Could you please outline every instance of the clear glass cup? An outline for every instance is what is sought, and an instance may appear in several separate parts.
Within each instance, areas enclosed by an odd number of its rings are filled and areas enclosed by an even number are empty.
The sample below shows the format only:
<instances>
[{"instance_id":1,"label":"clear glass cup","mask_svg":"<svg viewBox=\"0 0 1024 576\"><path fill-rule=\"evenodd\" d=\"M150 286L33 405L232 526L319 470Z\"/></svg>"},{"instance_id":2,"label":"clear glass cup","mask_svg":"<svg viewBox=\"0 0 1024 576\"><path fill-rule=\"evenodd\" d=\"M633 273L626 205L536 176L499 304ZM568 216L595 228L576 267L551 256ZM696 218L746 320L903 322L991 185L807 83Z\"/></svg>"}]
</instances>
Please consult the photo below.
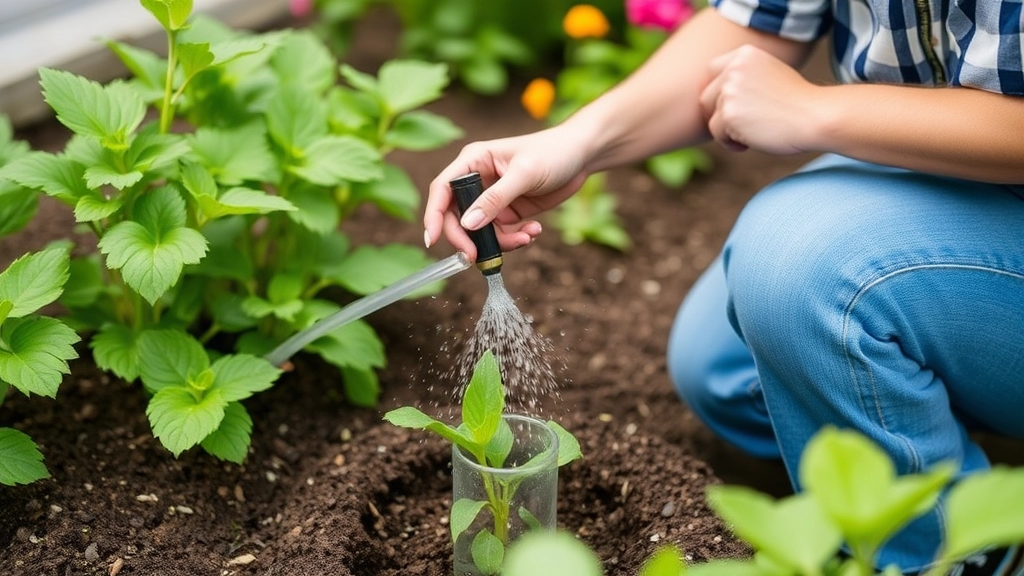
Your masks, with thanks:
<instances>
[{"instance_id":1,"label":"clear glass cup","mask_svg":"<svg viewBox=\"0 0 1024 576\"><path fill-rule=\"evenodd\" d=\"M453 446L453 527L468 522L468 526L458 534L454 543L454 576L489 576L497 573L505 548L520 535L532 529L554 530L556 525L558 437L545 422L528 416L505 414L503 420L511 432L511 447L500 468L479 462L474 455L457 446Z\"/></svg>"}]
</instances>

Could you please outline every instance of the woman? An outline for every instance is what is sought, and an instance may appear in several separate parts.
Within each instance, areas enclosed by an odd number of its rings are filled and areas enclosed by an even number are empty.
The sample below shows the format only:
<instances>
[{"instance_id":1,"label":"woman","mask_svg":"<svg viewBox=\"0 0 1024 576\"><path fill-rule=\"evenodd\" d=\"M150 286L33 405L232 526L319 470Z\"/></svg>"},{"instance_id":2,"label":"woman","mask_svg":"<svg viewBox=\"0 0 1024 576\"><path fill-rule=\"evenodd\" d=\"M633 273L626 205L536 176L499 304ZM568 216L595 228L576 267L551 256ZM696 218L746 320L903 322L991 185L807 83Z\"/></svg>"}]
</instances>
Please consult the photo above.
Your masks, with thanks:
<instances>
[{"instance_id":1,"label":"woman","mask_svg":"<svg viewBox=\"0 0 1024 576\"><path fill-rule=\"evenodd\" d=\"M989 467L988 459L967 433L977 427L1024 439L1024 27L1020 2L834 0L721 0L683 25L634 75L560 125L534 134L471 144L432 182L424 219L427 246L444 236L472 258L476 251L464 232L494 220L504 250L526 246L542 231L533 217L571 196L589 174L711 138L732 150L754 149L774 154L823 153L816 162L760 191L742 212L721 254L693 288L679 311L669 342L669 367L680 395L709 426L726 439L757 456L782 458L798 491L797 460L810 437L825 424L858 430L885 449L901 474L923 471L942 461L955 461L964 474ZM939 511L917 520L886 545L878 561L912 572L922 570L934 557L942 537ZM818 39L830 30L838 85L814 86L797 72ZM490 188L459 220L447 181L471 171L479 171ZM1011 574L1019 562L1017 549L994 551L961 567L966 573Z\"/></svg>"}]
</instances>

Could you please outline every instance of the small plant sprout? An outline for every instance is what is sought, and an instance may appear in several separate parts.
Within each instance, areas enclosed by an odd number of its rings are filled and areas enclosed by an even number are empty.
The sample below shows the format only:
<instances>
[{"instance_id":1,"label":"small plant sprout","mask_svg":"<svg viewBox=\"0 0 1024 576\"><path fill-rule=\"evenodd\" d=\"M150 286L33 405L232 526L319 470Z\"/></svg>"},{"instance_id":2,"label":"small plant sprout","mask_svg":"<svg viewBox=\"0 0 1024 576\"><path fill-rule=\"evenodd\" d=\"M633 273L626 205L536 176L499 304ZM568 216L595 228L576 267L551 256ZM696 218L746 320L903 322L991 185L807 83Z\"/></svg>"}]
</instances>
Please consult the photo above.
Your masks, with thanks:
<instances>
[{"instance_id":1,"label":"small plant sprout","mask_svg":"<svg viewBox=\"0 0 1024 576\"><path fill-rule=\"evenodd\" d=\"M454 445L453 458L471 461L482 483L481 498L459 498L458 488L450 516L451 535L456 548L456 565L460 551L470 537L469 552L476 571L484 575L496 574L501 568L506 548L517 532L512 526L523 526L532 529L553 525L553 508L550 513L531 506L532 498L517 498L534 476L545 471L542 460L554 461L550 471L582 457L577 439L553 420L545 423L528 418L503 414L506 405L498 361L489 349L482 356L476 365L462 401L462 423L454 427L439 421L412 407L404 407L388 412L383 418L394 425L410 428L421 428L438 434ZM538 453L520 449L526 435L539 436L545 434L553 440ZM490 515L492 527L472 530L483 513ZM523 422L536 422L540 430L530 430ZM549 476L557 485L557 472ZM537 517L545 516L547 523Z\"/></svg>"}]
</instances>

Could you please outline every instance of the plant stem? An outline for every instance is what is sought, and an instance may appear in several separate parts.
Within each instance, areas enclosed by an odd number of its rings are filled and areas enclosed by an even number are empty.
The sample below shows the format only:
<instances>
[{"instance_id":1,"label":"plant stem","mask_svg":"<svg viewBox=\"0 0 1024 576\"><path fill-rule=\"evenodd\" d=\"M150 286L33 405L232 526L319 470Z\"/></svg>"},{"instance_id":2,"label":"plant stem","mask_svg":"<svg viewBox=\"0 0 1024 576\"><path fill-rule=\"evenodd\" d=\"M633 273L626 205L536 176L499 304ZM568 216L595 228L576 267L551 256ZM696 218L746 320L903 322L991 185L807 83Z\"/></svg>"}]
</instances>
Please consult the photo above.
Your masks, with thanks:
<instances>
[{"instance_id":1,"label":"plant stem","mask_svg":"<svg viewBox=\"0 0 1024 576\"><path fill-rule=\"evenodd\" d=\"M173 119L173 82L177 56L176 51L176 31L168 30L168 52L167 67L164 90L164 95L161 108L160 121L160 134L166 134L169 132L172 119Z\"/></svg>"}]
</instances>

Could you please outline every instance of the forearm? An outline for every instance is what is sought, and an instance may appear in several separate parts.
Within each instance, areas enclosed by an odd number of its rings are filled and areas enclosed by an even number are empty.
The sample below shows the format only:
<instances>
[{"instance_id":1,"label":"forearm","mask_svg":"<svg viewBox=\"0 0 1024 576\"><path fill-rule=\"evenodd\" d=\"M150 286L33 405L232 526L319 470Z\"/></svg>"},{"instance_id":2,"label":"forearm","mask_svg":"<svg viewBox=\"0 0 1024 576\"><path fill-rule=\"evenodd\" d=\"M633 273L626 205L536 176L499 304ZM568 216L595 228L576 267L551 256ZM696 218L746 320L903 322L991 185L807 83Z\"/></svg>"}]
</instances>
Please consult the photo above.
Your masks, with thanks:
<instances>
[{"instance_id":1,"label":"forearm","mask_svg":"<svg viewBox=\"0 0 1024 576\"><path fill-rule=\"evenodd\" d=\"M700 108L699 95L710 80L708 63L716 57L743 45L757 46L795 67L802 64L811 50L811 45L787 40L738 25L725 19L713 9L704 9L672 35L650 59L627 79L568 119L560 128L573 131L586 148L586 171L593 172L636 161L673 148L699 143L709 138L707 119Z\"/></svg>"},{"instance_id":2,"label":"forearm","mask_svg":"<svg viewBox=\"0 0 1024 576\"><path fill-rule=\"evenodd\" d=\"M818 127L808 148L816 151L836 153L867 161L919 171L988 182L1018 184L1024 183L1024 98L1001 95L968 88L930 88L864 84L821 87L805 121L813 118Z\"/></svg>"}]
</instances>

